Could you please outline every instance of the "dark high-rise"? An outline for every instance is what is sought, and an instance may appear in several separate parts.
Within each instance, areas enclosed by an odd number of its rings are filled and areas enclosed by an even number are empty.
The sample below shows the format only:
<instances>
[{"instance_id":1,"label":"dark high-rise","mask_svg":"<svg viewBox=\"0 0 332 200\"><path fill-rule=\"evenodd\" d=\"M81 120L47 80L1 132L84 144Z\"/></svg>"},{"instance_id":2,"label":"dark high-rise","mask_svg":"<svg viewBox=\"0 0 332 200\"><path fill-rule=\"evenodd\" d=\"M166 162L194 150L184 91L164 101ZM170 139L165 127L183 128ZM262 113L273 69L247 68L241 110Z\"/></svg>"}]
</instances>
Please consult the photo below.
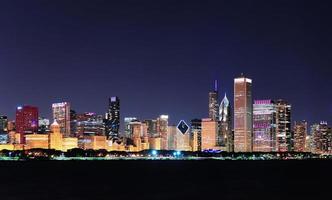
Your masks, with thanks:
<instances>
[{"instance_id":1,"label":"dark high-rise","mask_svg":"<svg viewBox=\"0 0 332 200\"><path fill-rule=\"evenodd\" d=\"M38 131L38 119L39 121L38 114L38 108L33 106L18 106L16 112L16 132L20 134L20 143L25 143L25 134L28 133L37 133Z\"/></svg>"},{"instance_id":2,"label":"dark high-rise","mask_svg":"<svg viewBox=\"0 0 332 200\"><path fill-rule=\"evenodd\" d=\"M218 105L218 83L216 79L214 85L214 90L210 92L209 93L209 118L210 118L214 121L218 121L219 106Z\"/></svg>"},{"instance_id":3,"label":"dark high-rise","mask_svg":"<svg viewBox=\"0 0 332 200\"><path fill-rule=\"evenodd\" d=\"M109 99L109 106L107 114L106 112L105 127L106 135L108 139L117 138L119 137L120 119L120 99L117 97L112 97L110 98Z\"/></svg>"}]
</instances>

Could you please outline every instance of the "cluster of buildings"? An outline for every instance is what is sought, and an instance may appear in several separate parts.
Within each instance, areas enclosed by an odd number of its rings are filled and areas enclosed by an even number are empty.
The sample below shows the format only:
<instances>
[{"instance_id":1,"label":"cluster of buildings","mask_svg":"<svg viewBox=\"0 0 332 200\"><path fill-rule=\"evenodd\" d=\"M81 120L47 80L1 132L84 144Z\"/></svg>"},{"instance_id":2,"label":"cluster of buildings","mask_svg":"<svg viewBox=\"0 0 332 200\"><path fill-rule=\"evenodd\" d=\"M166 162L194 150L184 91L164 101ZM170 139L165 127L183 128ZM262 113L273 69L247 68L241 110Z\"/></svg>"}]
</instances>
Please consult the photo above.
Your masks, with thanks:
<instances>
[{"instance_id":1,"label":"cluster of buildings","mask_svg":"<svg viewBox=\"0 0 332 200\"><path fill-rule=\"evenodd\" d=\"M218 81L215 81L213 89L209 92L208 117L201 119L193 119L188 123L182 120L175 126L170 124L168 115L161 115L153 119L147 119L141 120L136 117L125 117L122 130L120 126L120 99L114 96L109 99L108 109L105 115L98 115L94 113L77 113L72 109L69 102L56 103L52 104L53 120L41 118L37 107L25 105L17 107L15 121L10 121L6 116L0 115L0 149L19 150L39 148L66 151L73 148L92 149L96 150L103 149L110 151L125 151L136 152L149 149L162 150L193 151L218 150L232 152L308 152L320 154L332 154L332 130L325 121L309 126L306 121L297 121L292 123L291 119L292 107L287 101L281 99L275 100L268 99L262 100L254 100L252 94L252 80L242 75L234 80L234 98L231 103L226 95L219 101Z\"/></svg>"}]
</instances>

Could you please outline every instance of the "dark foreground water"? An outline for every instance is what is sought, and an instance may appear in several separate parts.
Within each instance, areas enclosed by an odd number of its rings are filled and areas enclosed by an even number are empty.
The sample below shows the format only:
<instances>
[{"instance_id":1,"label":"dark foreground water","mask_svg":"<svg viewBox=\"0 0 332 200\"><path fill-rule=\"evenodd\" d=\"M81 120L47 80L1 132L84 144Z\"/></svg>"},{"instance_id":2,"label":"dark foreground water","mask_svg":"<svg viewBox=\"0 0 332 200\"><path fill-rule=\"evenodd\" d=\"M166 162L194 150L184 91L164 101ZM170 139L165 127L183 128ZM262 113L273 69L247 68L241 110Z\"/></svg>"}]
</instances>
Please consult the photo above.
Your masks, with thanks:
<instances>
[{"instance_id":1,"label":"dark foreground water","mask_svg":"<svg viewBox=\"0 0 332 200\"><path fill-rule=\"evenodd\" d=\"M332 199L332 161L212 161L203 161L40 161L18 162L0 162L0 200L15 199L66 199L70 200L81 199L88 199L92 200L103 199L113 200L132 199L200 199L204 200L215 199L310 199Z\"/></svg>"}]
</instances>

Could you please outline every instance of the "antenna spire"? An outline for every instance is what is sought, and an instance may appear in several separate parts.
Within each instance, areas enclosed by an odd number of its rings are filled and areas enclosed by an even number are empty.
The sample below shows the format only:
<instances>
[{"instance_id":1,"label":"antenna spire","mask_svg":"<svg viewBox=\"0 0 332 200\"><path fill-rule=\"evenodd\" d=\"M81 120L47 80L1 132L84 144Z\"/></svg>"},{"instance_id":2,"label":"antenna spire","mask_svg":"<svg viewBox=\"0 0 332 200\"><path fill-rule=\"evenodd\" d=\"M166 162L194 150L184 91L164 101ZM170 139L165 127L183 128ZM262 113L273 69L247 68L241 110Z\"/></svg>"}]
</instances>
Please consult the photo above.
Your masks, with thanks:
<instances>
[{"instance_id":1,"label":"antenna spire","mask_svg":"<svg viewBox=\"0 0 332 200\"><path fill-rule=\"evenodd\" d=\"M215 80L214 85L214 91L217 92L218 90L218 82L219 81Z\"/></svg>"}]
</instances>

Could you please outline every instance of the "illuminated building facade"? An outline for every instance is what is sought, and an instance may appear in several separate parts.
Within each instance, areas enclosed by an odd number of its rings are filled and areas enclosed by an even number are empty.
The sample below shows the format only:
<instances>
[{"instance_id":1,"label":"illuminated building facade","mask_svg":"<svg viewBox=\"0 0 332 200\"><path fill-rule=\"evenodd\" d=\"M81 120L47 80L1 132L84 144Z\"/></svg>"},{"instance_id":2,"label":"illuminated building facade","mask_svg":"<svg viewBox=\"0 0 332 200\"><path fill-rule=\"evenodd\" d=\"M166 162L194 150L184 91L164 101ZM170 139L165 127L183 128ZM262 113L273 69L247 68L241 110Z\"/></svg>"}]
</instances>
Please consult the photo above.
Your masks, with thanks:
<instances>
[{"instance_id":1,"label":"illuminated building facade","mask_svg":"<svg viewBox=\"0 0 332 200\"><path fill-rule=\"evenodd\" d=\"M134 121L130 123L131 134L131 138L133 142L134 146L140 148L141 146L142 141L141 139L143 135L143 130L144 132L143 128L142 123L138 121Z\"/></svg>"},{"instance_id":2,"label":"illuminated building facade","mask_svg":"<svg viewBox=\"0 0 332 200\"><path fill-rule=\"evenodd\" d=\"M175 150L182 151L191 151L192 149L190 145L190 134L189 129L187 132L183 133L176 128L176 132L175 147L176 147Z\"/></svg>"},{"instance_id":3,"label":"illuminated building facade","mask_svg":"<svg viewBox=\"0 0 332 200\"><path fill-rule=\"evenodd\" d=\"M195 151L202 151L202 120L200 119L194 119L192 120L191 121L190 138L190 142L191 148Z\"/></svg>"},{"instance_id":4,"label":"illuminated building facade","mask_svg":"<svg viewBox=\"0 0 332 200\"><path fill-rule=\"evenodd\" d=\"M218 142L218 146L224 146L228 152L230 152L234 151L234 137L232 131L232 116L231 105L225 93L225 95L223 99L220 104L219 109L219 127Z\"/></svg>"},{"instance_id":5,"label":"illuminated building facade","mask_svg":"<svg viewBox=\"0 0 332 200\"><path fill-rule=\"evenodd\" d=\"M252 127L253 129L252 118L253 109L252 96L252 80L243 76L234 79L234 152L252 152L253 145L252 144L252 136L253 132Z\"/></svg>"},{"instance_id":6,"label":"illuminated building facade","mask_svg":"<svg viewBox=\"0 0 332 200\"><path fill-rule=\"evenodd\" d=\"M217 145L218 124L218 122L213 120L214 119L207 118L206 119L202 119L202 127L201 125L202 131L201 135L202 150L215 149Z\"/></svg>"},{"instance_id":7,"label":"illuminated building facade","mask_svg":"<svg viewBox=\"0 0 332 200\"><path fill-rule=\"evenodd\" d=\"M112 97L110 98L109 99L109 103L108 112L106 113L105 126L106 133L107 139L115 138L119 138L120 120L120 99L117 97Z\"/></svg>"},{"instance_id":8,"label":"illuminated building facade","mask_svg":"<svg viewBox=\"0 0 332 200\"><path fill-rule=\"evenodd\" d=\"M124 137L129 138L133 137L131 135L131 130L130 123L136 121L138 121L136 117L128 117L124 118Z\"/></svg>"},{"instance_id":9,"label":"illuminated building facade","mask_svg":"<svg viewBox=\"0 0 332 200\"><path fill-rule=\"evenodd\" d=\"M50 128L51 128L51 131L49 135L49 148L57 150L62 151L63 147L63 137L60 131L60 126L55 120L52 124Z\"/></svg>"},{"instance_id":10,"label":"illuminated building facade","mask_svg":"<svg viewBox=\"0 0 332 200\"><path fill-rule=\"evenodd\" d=\"M276 151L276 107L273 101L271 100L255 100L253 106L253 151L258 152L271 152Z\"/></svg>"},{"instance_id":11,"label":"illuminated building facade","mask_svg":"<svg viewBox=\"0 0 332 200\"><path fill-rule=\"evenodd\" d=\"M167 139L168 139L167 135L168 131L168 119L169 119L168 115L160 115L160 116L157 120L157 131L158 137L161 137L161 149L164 150L168 150L168 143Z\"/></svg>"},{"instance_id":12,"label":"illuminated building facade","mask_svg":"<svg viewBox=\"0 0 332 200\"><path fill-rule=\"evenodd\" d=\"M216 79L214 85L214 90L210 92L209 93L209 118L213 119L215 121L219 120L218 119L219 108L218 103L218 83Z\"/></svg>"},{"instance_id":13,"label":"illuminated building facade","mask_svg":"<svg viewBox=\"0 0 332 200\"><path fill-rule=\"evenodd\" d=\"M33 106L18 106L16 112L16 125L15 123L16 128L16 132L20 134L21 135L20 139L20 143L23 144L25 143L25 134L37 133L38 129L38 108Z\"/></svg>"},{"instance_id":14,"label":"illuminated building facade","mask_svg":"<svg viewBox=\"0 0 332 200\"><path fill-rule=\"evenodd\" d=\"M304 121L299 121L295 122L293 129L294 135L294 142L293 140L294 147L294 151L297 152L304 152L306 151L306 147L307 131L308 127L307 122L303 120Z\"/></svg>"},{"instance_id":15,"label":"illuminated building facade","mask_svg":"<svg viewBox=\"0 0 332 200\"><path fill-rule=\"evenodd\" d=\"M39 124L38 133L43 134L47 133L51 130L49 130L50 126L49 128L50 124L50 120L46 118L39 117Z\"/></svg>"},{"instance_id":16,"label":"illuminated building facade","mask_svg":"<svg viewBox=\"0 0 332 200\"><path fill-rule=\"evenodd\" d=\"M56 103L52 104L53 118L53 119L57 121L60 126L60 131L65 137L69 137L71 133L69 132L71 131L70 126L70 103L66 102L61 102L63 103Z\"/></svg>"},{"instance_id":17,"label":"illuminated building facade","mask_svg":"<svg viewBox=\"0 0 332 200\"><path fill-rule=\"evenodd\" d=\"M324 154L331 154L332 149L332 129L328 126L327 122L324 122L324 121L319 124L316 124L312 125L311 129L312 133L311 132L312 138L312 143L313 141L312 147L313 153Z\"/></svg>"},{"instance_id":18,"label":"illuminated building facade","mask_svg":"<svg viewBox=\"0 0 332 200\"><path fill-rule=\"evenodd\" d=\"M0 133L3 132L7 132L8 131L7 127L8 123L8 119L7 116L1 115L0 116Z\"/></svg>"},{"instance_id":19,"label":"illuminated building facade","mask_svg":"<svg viewBox=\"0 0 332 200\"><path fill-rule=\"evenodd\" d=\"M161 137L152 137L154 138L149 138L149 143L150 149L157 150L161 150Z\"/></svg>"},{"instance_id":20,"label":"illuminated building facade","mask_svg":"<svg viewBox=\"0 0 332 200\"><path fill-rule=\"evenodd\" d=\"M65 137L64 139L63 137L62 145L63 143L62 150L66 152L67 151L71 149L78 148L78 139L75 137Z\"/></svg>"},{"instance_id":21,"label":"illuminated building facade","mask_svg":"<svg viewBox=\"0 0 332 200\"><path fill-rule=\"evenodd\" d=\"M8 121L8 120L7 116L0 115L0 144L5 144L9 142L8 131L7 127Z\"/></svg>"},{"instance_id":22,"label":"illuminated building facade","mask_svg":"<svg viewBox=\"0 0 332 200\"><path fill-rule=\"evenodd\" d=\"M168 126L168 150L176 150L177 140L177 127L175 126Z\"/></svg>"},{"instance_id":23,"label":"illuminated building facade","mask_svg":"<svg viewBox=\"0 0 332 200\"><path fill-rule=\"evenodd\" d=\"M91 149L95 150L108 149L107 145L106 136L87 136L88 140L89 142L85 144L84 149Z\"/></svg>"},{"instance_id":24,"label":"illuminated building facade","mask_svg":"<svg viewBox=\"0 0 332 200\"><path fill-rule=\"evenodd\" d=\"M49 136L46 134L26 134L25 136L26 146L25 144L25 149L37 149L35 148L48 149L49 147Z\"/></svg>"},{"instance_id":25,"label":"illuminated building facade","mask_svg":"<svg viewBox=\"0 0 332 200\"><path fill-rule=\"evenodd\" d=\"M148 136L151 137L158 137L157 130L157 120L153 119L146 119L148 120L144 120L144 124L145 123L147 124Z\"/></svg>"},{"instance_id":26,"label":"illuminated building facade","mask_svg":"<svg viewBox=\"0 0 332 200\"><path fill-rule=\"evenodd\" d=\"M16 124L15 120L11 121L8 121L7 126L8 133L10 131L12 131L16 129L16 125L14 124Z\"/></svg>"},{"instance_id":27,"label":"illuminated building facade","mask_svg":"<svg viewBox=\"0 0 332 200\"><path fill-rule=\"evenodd\" d=\"M292 145L291 124L291 105L285 101L283 100L278 100L276 103L276 139L277 151L280 152L292 151Z\"/></svg>"},{"instance_id":28,"label":"illuminated building facade","mask_svg":"<svg viewBox=\"0 0 332 200\"><path fill-rule=\"evenodd\" d=\"M75 137L76 136L77 128L77 115L76 111L71 109L70 112L70 135L71 137Z\"/></svg>"},{"instance_id":29,"label":"illuminated building facade","mask_svg":"<svg viewBox=\"0 0 332 200\"><path fill-rule=\"evenodd\" d=\"M104 125L103 116L99 115L94 114L96 113L87 112L85 113L76 115L76 122L75 127L76 125L76 131L74 135L79 138L81 138L85 136L104 136L105 134L105 129Z\"/></svg>"}]
</instances>

